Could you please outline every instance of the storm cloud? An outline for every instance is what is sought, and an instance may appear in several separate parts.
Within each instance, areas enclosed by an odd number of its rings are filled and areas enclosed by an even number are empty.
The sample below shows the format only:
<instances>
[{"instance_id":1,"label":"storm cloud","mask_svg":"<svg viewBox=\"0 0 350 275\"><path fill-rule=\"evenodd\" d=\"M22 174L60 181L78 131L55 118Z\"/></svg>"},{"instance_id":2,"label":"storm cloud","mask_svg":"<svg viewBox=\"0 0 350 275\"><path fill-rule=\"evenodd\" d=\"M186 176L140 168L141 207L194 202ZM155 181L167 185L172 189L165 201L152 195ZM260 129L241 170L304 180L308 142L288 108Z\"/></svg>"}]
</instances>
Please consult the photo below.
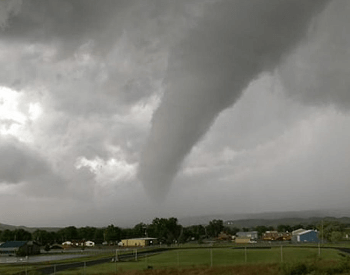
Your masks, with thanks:
<instances>
[{"instance_id":1,"label":"storm cloud","mask_svg":"<svg viewBox=\"0 0 350 275\"><path fill-rule=\"evenodd\" d=\"M326 105L331 104L345 111L349 109L350 105L350 92L349 94L350 81L348 76L350 73L349 69L350 57L349 53L350 43L350 37L347 29L350 6L344 1L333 1L317 20L309 34L308 39L299 45L288 58L285 62L281 64L277 70L288 93L292 98L311 105Z\"/></svg>"}]
</instances>

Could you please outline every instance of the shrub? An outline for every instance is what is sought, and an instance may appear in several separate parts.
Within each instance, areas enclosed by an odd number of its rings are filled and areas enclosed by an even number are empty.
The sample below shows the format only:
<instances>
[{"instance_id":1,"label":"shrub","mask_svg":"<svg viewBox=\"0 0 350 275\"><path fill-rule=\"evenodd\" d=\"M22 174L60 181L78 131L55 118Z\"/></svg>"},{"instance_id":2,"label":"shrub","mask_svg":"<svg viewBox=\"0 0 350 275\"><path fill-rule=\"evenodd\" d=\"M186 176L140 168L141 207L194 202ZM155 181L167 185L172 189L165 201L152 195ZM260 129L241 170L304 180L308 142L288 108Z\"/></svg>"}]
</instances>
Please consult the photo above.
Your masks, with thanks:
<instances>
[{"instance_id":1,"label":"shrub","mask_svg":"<svg viewBox=\"0 0 350 275\"><path fill-rule=\"evenodd\" d=\"M289 263L285 264L282 264L281 267L281 271L283 275L299 275L308 274L313 271L313 268L312 268L308 265L305 263Z\"/></svg>"}]
</instances>

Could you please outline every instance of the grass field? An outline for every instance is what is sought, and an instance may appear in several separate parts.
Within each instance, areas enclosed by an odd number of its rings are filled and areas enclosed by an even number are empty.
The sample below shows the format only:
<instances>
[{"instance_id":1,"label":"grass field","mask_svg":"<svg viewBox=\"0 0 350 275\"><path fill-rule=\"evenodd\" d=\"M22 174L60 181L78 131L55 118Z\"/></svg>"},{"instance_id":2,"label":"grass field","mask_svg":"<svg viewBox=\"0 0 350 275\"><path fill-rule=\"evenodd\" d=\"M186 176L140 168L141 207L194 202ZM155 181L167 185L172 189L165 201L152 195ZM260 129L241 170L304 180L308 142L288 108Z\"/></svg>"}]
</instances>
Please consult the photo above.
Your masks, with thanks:
<instances>
[{"instance_id":1,"label":"grass field","mask_svg":"<svg viewBox=\"0 0 350 275\"><path fill-rule=\"evenodd\" d=\"M199 248L185 248L173 249L153 255L146 256L138 254L138 261L132 260L125 262L113 262L58 272L55 274L62 275L71 275L79 274L83 275L114 274L204 274L220 274L224 275L229 274L257 274L261 275L266 274L281 274L285 275L292 274L350 274L350 273L323 272L296 273L289 270L299 269L308 270L315 269L315 265L327 269L335 267L343 266L341 270L346 271L348 265L350 270L350 261L344 265L344 259L349 258L342 256L338 250L322 248L321 255L317 255L319 251L317 247L292 247L284 246L281 251L281 247L275 247L264 249L252 248L248 249L233 247L209 248L211 247ZM107 256L112 258L115 254L102 254L98 255L92 255L83 259L68 260L52 263L44 263L33 265L0 265L0 275L6 275L13 274L27 270L28 275L38 274L34 270L43 266L51 266L66 262L95 260L100 257ZM152 270L147 270L148 265L152 267ZM302 266L304 263L309 267Z\"/></svg>"},{"instance_id":2,"label":"grass field","mask_svg":"<svg viewBox=\"0 0 350 275\"><path fill-rule=\"evenodd\" d=\"M237 268L251 272L246 274L254 274L253 270L260 270L257 274L263 274L262 270L267 270L268 274L278 274L281 262L286 263L310 262L318 260L335 263L339 261L343 258L338 251L331 249L325 249L321 251L320 257L318 257L318 250L315 248L283 248L281 257L281 249L277 247L269 249L236 249L224 248L202 249L186 249L172 250L148 257L139 258L138 262L132 261L128 262L108 263L86 268L85 269L66 271L57 274L61 275L86 274L92 275L103 274L113 274L118 273L137 274L137 271L145 270L148 266L152 266L153 271L148 271L144 274L172 274L173 270L186 274L192 270L190 274L196 274L194 270L201 270L202 274L211 274L205 272L214 272L211 267L215 268L216 272L225 272L212 274L234 274L232 270Z\"/></svg>"}]
</instances>

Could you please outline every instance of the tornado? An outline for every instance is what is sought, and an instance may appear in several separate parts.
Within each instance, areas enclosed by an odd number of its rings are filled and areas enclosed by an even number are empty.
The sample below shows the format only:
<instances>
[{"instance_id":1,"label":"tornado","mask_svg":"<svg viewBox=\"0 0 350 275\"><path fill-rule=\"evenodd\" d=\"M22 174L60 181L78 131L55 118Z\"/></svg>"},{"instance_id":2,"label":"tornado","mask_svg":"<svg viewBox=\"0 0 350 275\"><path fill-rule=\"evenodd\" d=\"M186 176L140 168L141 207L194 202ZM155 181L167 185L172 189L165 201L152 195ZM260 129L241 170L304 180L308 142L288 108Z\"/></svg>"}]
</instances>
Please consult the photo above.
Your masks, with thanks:
<instances>
[{"instance_id":1,"label":"tornado","mask_svg":"<svg viewBox=\"0 0 350 275\"><path fill-rule=\"evenodd\" d=\"M151 129L146 143L140 157L138 177L144 186L147 193L154 199L160 201L164 200L184 160L194 146L202 139L221 112L235 104L248 85L263 73L271 71L308 36L311 20L328 5L329 0L240 0L236 1L215 1L207 4L204 14L195 23L184 36L171 50L164 84L165 90L159 106L153 115Z\"/></svg>"}]
</instances>

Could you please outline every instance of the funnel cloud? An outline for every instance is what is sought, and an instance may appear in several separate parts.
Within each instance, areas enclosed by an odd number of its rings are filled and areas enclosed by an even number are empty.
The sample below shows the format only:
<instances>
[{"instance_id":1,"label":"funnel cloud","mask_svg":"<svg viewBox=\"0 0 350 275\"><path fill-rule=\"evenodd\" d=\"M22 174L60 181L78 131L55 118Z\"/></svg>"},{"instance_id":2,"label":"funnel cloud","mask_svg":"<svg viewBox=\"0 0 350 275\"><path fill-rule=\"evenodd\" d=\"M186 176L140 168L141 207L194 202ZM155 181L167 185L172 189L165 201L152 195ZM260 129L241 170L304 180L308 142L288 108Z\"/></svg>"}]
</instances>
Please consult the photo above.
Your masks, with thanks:
<instances>
[{"instance_id":1,"label":"funnel cloud","mask_svg":"<svg viewBox=\"0 0 350 275\"><path fill-rule=\"evenodd\" d=\"M307 34L311 20L324 8L329 1L325 0L321 1L267 0L252 0L248 1L217 1L207 6L203 15L188 33L172 50L170 54L165 84L165 91L159 107L153 115L151 130L140 160L138 176L148 192L152 197L162 200L169 190L172 182L181 167L182 163L191 150L196 144L207 132L219 114L238 100L245 88L263 72L274 70L279 63L290 53Z\"/></svg>"}]
</instances>

